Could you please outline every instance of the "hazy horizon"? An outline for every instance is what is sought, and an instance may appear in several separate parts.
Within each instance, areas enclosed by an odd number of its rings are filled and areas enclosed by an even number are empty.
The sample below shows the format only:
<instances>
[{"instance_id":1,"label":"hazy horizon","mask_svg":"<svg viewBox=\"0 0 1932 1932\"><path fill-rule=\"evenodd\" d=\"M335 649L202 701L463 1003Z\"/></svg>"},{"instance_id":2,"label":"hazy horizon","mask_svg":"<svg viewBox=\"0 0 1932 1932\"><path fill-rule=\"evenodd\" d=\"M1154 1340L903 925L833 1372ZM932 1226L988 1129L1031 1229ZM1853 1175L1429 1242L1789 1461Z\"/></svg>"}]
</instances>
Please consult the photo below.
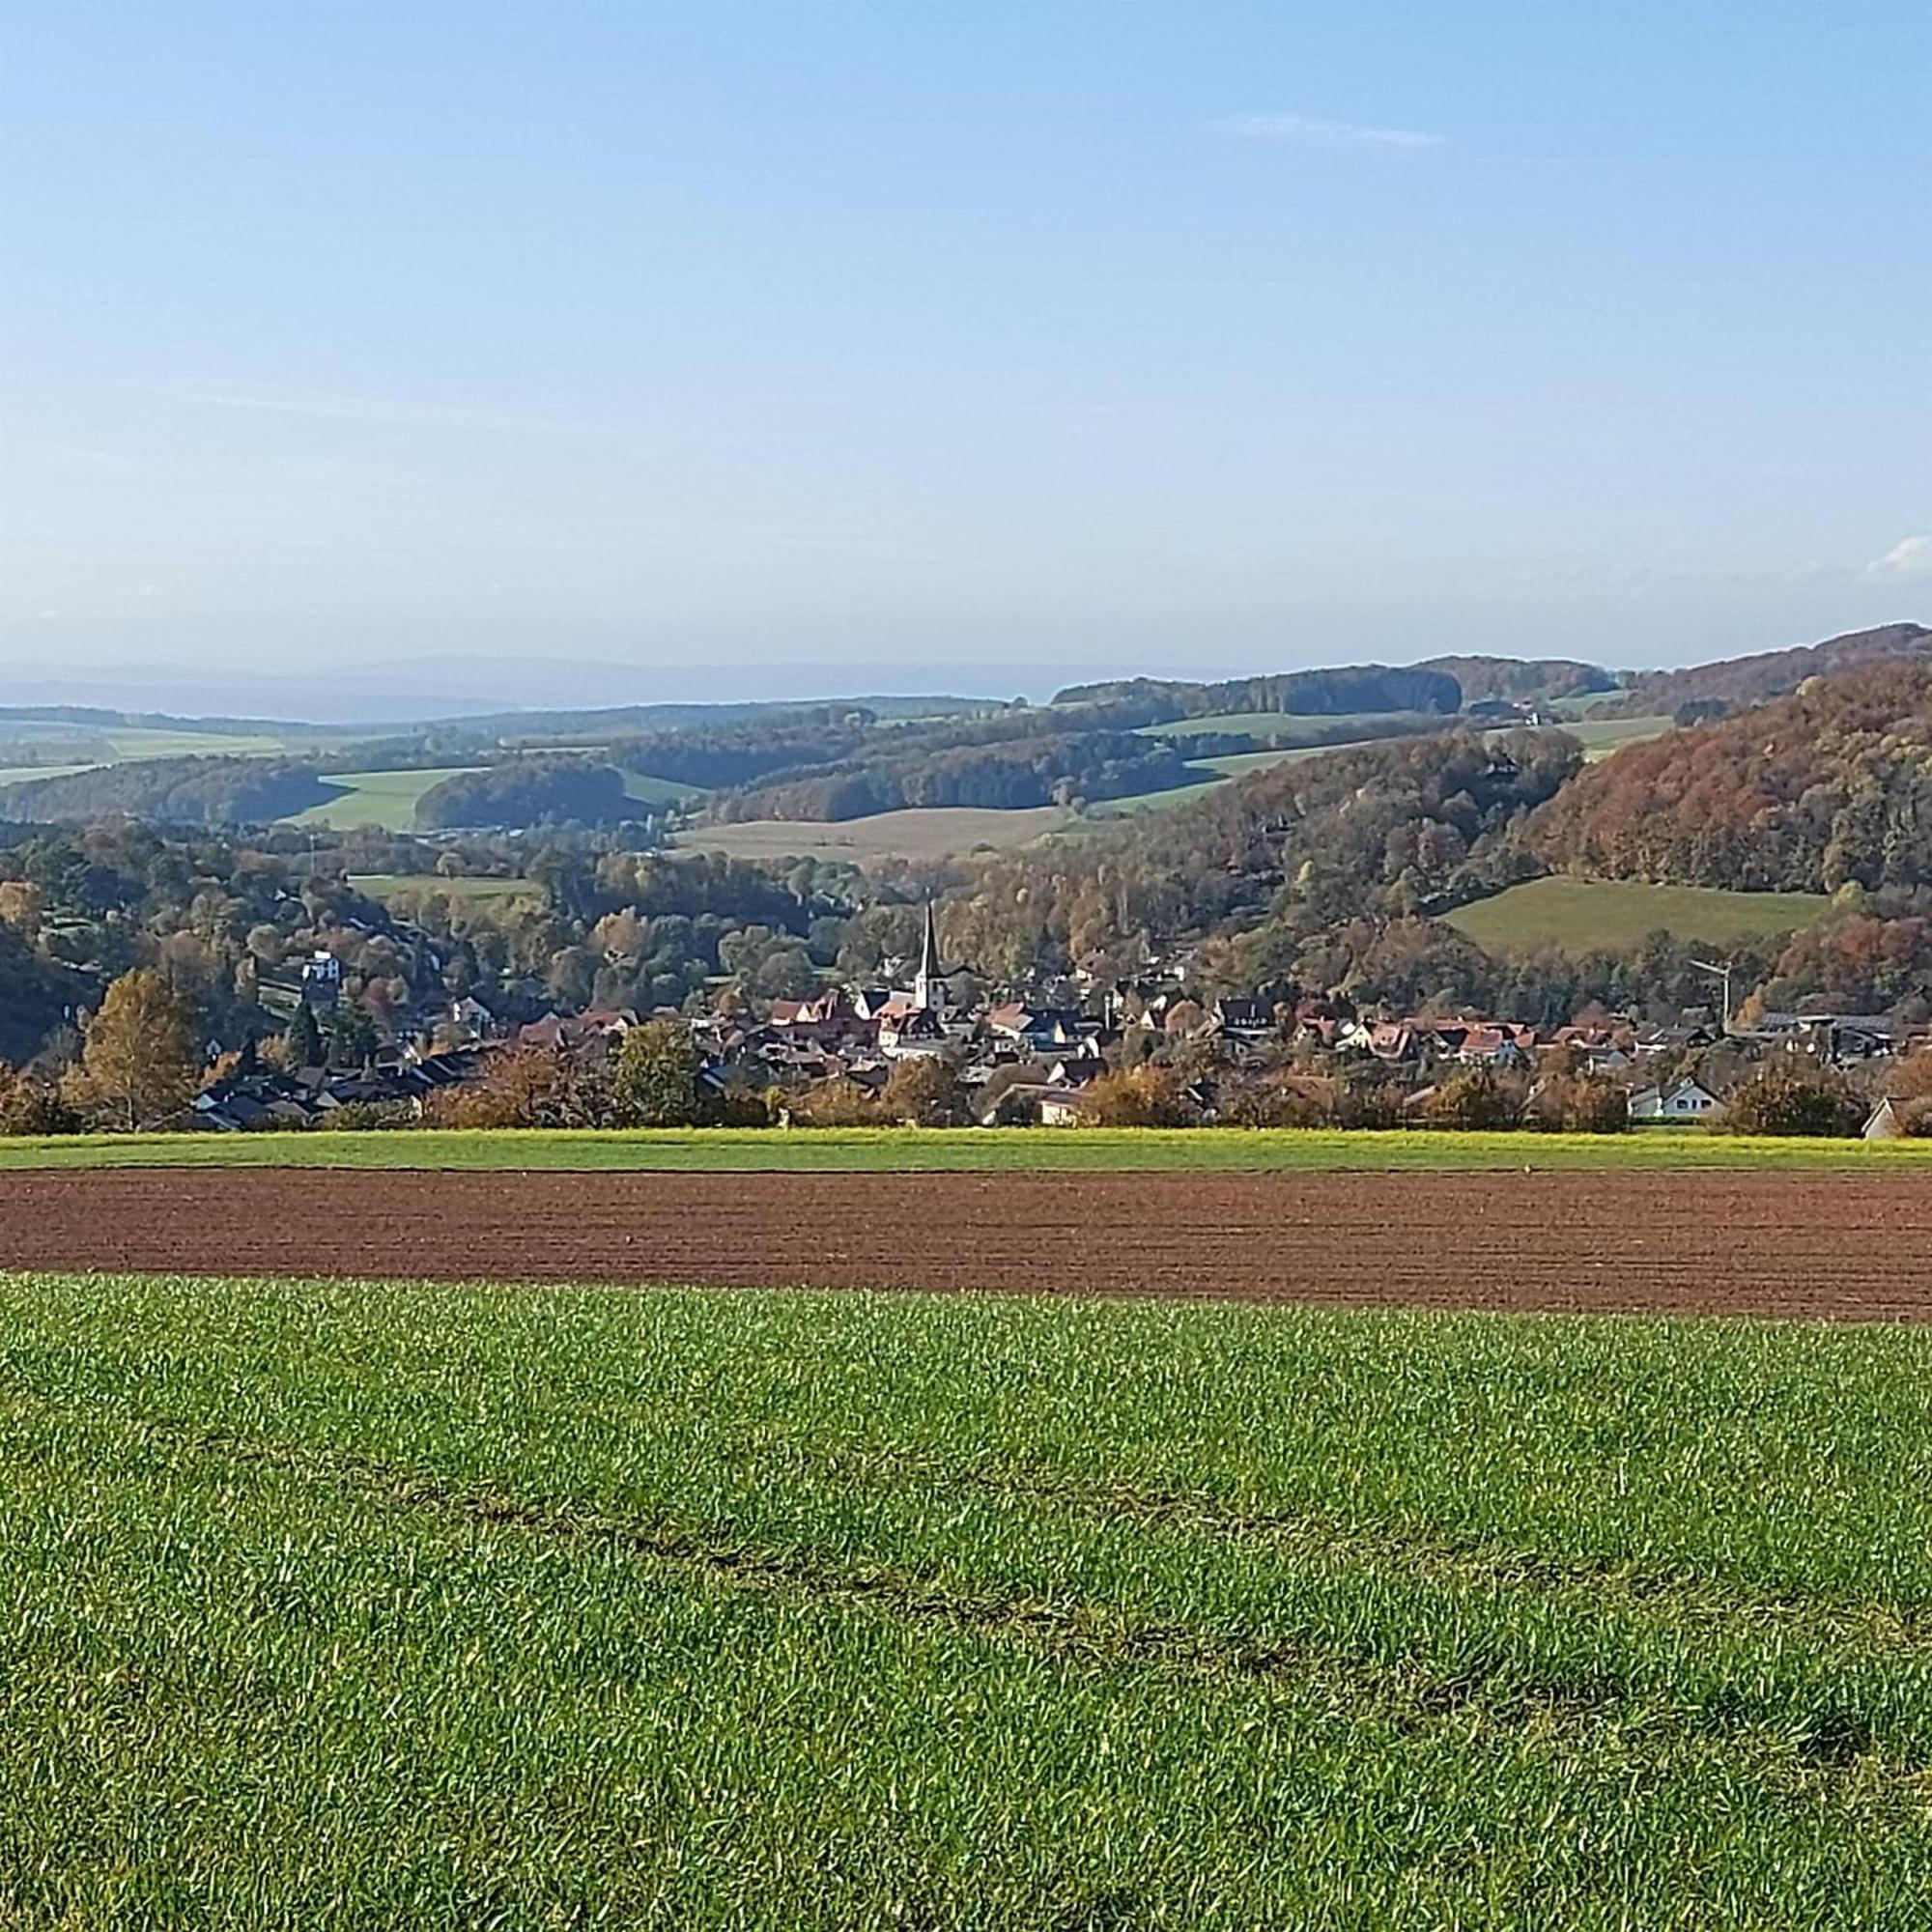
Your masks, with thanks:
<instances>
[{"instance_id":1,"label":"hazy horizon","mask_svg":"<svg viewBox=\"0 0 1932 1932\"><path fill-rule=\"evenodd\" d=\"M1925 612L1932 588L1932 243L1923 215L1932 24L1900 0L1563 13L1505 0L1477 14L1392 6L1307 15L1247 5L1116 14L997 3L960 16L853 8L145 9L117 1L0 17L0 700L366 719L484 708L953 690L1032 696L1100 674L1219 675L1473 651L1657 668L1781 647Z\"/></svg>"}]
</instances>

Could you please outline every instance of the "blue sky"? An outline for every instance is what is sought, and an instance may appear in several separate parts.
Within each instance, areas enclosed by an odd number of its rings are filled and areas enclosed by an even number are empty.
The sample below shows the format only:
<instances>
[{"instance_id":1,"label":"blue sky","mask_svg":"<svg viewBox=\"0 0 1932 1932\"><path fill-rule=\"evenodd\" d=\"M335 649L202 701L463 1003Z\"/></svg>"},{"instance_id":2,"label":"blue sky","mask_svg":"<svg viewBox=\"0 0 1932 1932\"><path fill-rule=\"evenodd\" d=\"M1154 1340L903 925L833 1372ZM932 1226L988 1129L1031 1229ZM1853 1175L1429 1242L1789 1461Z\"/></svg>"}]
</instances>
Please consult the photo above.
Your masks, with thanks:
<instances>
[{"instance_id":1,"label":"blue sky","mask_svg":"<svg viewBox=\"0 0 1932 1932\"><path fill-rule=\"evenodd\" d=\"M112 683L145 694L327 696L611 699L832 688L1035 690L1092 669L1223 671L1480 648L1656 664L1784 644L1932 608L1932 27L1922 4L1306 6L691 4L5 4L0 27L0 696Z\"/></svg>"}]
</instances>

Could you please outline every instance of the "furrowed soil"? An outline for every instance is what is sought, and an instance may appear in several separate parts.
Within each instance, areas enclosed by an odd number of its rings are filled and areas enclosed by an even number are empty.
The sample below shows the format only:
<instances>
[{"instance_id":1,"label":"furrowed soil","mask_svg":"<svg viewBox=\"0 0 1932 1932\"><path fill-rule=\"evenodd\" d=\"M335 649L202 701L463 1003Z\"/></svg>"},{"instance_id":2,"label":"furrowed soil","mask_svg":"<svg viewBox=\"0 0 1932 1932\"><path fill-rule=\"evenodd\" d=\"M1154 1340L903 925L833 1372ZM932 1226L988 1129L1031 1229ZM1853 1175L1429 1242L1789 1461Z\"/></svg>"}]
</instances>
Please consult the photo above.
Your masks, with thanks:
<instances>
[{"instance_id":1,"label":"furrowed soil","mask_svg":"<svg viewBox=\"0 0 1932 1932\"><path fill-rule=\"evenodd\" d=\"M1320 1304L1905 1320L1932 1319L1932 1174L532 1174L124 1169L0 1174L0 1268L350 1278L852 1288L1201 1297Z\"/></svg>"}]
</instances>

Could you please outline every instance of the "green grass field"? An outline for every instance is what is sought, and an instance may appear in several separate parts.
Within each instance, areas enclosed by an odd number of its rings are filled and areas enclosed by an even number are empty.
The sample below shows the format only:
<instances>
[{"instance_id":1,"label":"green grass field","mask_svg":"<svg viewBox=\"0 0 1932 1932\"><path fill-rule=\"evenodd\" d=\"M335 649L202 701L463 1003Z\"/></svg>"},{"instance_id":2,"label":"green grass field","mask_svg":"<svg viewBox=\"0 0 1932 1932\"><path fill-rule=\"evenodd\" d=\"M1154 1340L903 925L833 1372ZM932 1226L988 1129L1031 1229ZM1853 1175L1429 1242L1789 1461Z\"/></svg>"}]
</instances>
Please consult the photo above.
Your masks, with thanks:
<instances>
[{"instance_id":1,"label":"green grass field","mask_svg":"<svg viewBox=\"0 0 1932 1932\"><path fill-rule=\"evenodd\" d=\"M1642 716L1631 718L1600 721L1582 721L1564 724L1563 728L1584 745L1586 762L1597 762L1628 744L1642 742L1659 737L1675 728L1674 720L1667 716Z\"/></svg>"},{"instance_id":2,"label":"green grass field","mask_svg":"<svg viewBox=\"0 0 1932 1932\"><path fill-rule=\"evenodd\" d=\"M440 895L455 901L482 904L521 899L541 903L547 898L546 889L536 882L518 878L471 877L445 878L434 873L403 874L348 874L348 885L384 903L402 897L421 897Z\"/></svg>"},{"instance_id":3,"label":"green grass field","mask_svg":"<svg viewBox=\"0 0 1932 1932\"><path fill-rule=\"evenodd\" d=\"M108 1166L324 1167L355 1169L785 1172L1122 1171L1282 1172L1571 1171L1932 1168L1932 1140L1889 1142L1747 1138L1667 1127L1603 1136L1495 1132L1189 1129L707 1129L649 1130L421 1130L0 1138L0 1170Z\"/></svg>"},{"instance_id":4,"label":"green grass field","mask_svg":"<svg viewBox=\"0 0 1932 1932\"><path fill-rule=\"evenodd\" d=\"M1659 930L1713 946L1778 937L1813 924L1831 909L1829 897L1801 894L1747 893L1557 875L1528 881L1443 915L1446 922L1492 955L1552 946L1577 956L1593 951L1631 952Z\"/></svg>"},{"instance_id":5,"label":"green grass field","mask_svg":"<svg viewBox=\"0 0 1932 1932\"><path fill-rule=\"evenodd\" d=\"M342 797L314 806L291 818L288 823L341 830L368 827L403 832L414 828L416 804L426 791L445 780L478 768L472 766L417 770L327 774L321 781L342 793Z\"/></svg>"},{"instance_id":6,"label":"green grass field","mask_svg":"<svg viewBox=\"0 0 1932 1932\"><path fill-rule=\"evenodd\" d=\"M1090 835L1096 828L1149 811L1168 811L1193 804L1225 782L1226 774L1210 770L1208 761L1194 761L1185 769L1204 775L1198 782L1092 803L1084 817L1071 819L1056 830L1055 837L1078 838ZM1274 758L1281 754L1264 753L1262 757Z\"/></svg>"},{"instance_id":7,"label":"green grass field","mask_svg":"<svg viewBox=\"0 0 1932 1932\"><path fill-rule=\"evenodd\" d=\"M646 805L680 804L688 802L702 795L702 788L678 781L627 771L624 775L626 796Z\"/></svg>"},{"instance_id":8,"label":"green grass field","mask_svg":"<svg viewBox=\"0 0 1932 1932\"><path fill-rule=\"evenodd\" d=\"M1302 1313L1092 1302L0 1277L0 1913L22 1927L867 1927L1905 1926L1923 1923L1932 1804L1932 1330Z\"/></svg>"},{"instance_id":9,"label":"green grass field","mask_svg":"<svg viewBox=\"0 0 1932 1932\"><path fill-rule=\"evenodd\" d=\"M679 849L711 851L741 859L769 860L805 857L858 862L895 857L917 861L985 848L1010 851L1067 825L1072 814L1058 807L1002 810L960 807L902 810L837 822L761 820L701 825L676 834L672 843Z\"/></svg>"}]
</instances>

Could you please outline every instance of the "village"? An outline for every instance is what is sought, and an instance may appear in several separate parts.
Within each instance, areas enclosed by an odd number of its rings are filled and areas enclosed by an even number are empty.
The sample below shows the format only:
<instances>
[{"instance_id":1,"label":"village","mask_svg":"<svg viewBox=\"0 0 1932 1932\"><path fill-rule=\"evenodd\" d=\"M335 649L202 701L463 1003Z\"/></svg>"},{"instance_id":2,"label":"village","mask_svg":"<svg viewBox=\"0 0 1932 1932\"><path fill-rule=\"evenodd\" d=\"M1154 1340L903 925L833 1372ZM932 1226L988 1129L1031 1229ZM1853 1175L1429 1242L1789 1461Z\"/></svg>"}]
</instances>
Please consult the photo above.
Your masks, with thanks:
<instances>
[{"instance_id":1,"label":"village","mask_svg":"<svg viewBox=\"0 0 1932 1932\"><path fill-rule=\"evenodd\" d=\"M1932 1027L1906 1027L1883 1015L1765 1011L1744 1020L1694 1009L1666 1023L1599 1013L1549 1030L1490 1015L1400 1015L1337 998L1277 989L1242 996L1196 995L1181 965L1167 976L1091 988L1077 1005L986 996L954 999L930 904L906 985L830 985L811 998L753 1004L727 994L703 1012L599 1008L506 1019L474 995L422 1005L381 1036L358 1021L363 1050L349 1064L327 1044L342 995L339 964L323 951L302 968L295 1045L277 1055L211 1046L212 1077L171 1126L215 1132L406 1123L460 1117L436 1096L481 1089L512 1063L537 1056L592 1075L610 1070L631 1032L650 1024L687 1038L694 1075L690 1122L727 1119L737 1124L1216 1125L1689 1127L1722 1125L1731 1096L1774 1066L1833 1080L1860 1109L1843 1126L1878 1140L1914 1130L1888 1090L1889 1070L1932 1046ZM894 1107L910 1063L927 1066L917 1110ZM1569 1112L1559 1119L1550 1105L1561 1081ZM1575 1118L1576 1094L1588 1097L1588 1119Z\"/></svg>"}]
</instances>

